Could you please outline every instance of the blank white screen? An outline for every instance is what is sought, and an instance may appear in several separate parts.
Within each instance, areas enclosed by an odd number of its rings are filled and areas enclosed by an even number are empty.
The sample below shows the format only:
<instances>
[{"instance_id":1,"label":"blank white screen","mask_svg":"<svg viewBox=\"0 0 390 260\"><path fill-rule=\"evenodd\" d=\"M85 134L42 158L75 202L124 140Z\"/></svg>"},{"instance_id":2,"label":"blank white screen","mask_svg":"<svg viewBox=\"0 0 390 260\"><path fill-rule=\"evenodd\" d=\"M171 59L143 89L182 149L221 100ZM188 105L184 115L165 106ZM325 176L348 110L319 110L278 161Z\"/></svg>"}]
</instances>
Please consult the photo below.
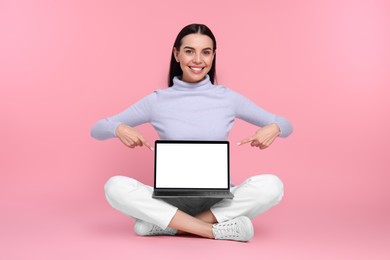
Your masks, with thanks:
<instances>
[{"instance_id":1,"label":"blank white screen","mask_svg":"<svg viewBox=\"0 0 390 260\"><path fill-rule=\"evenodd\" d=\"M156 174L156 188L228 188L228 144L207 144L195 143L191 144L183 143L157 143Z\"/></svg>"}]
</instances>

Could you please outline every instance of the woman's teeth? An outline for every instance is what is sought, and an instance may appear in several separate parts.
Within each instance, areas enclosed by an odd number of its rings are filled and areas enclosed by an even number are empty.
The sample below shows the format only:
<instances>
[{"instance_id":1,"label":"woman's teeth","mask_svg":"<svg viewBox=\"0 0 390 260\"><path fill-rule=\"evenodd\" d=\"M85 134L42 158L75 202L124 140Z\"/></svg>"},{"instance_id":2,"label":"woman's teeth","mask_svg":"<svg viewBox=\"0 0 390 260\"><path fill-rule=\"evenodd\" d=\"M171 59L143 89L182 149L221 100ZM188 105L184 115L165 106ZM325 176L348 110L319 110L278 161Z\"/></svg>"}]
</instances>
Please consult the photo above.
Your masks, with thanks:
<instances>
[{"instance_id":1,"label":"woman's teeth","mask_svg":"<svg viewBox=\"0 0 390 260\"><path fill-rule=\"evenodd\" d=\"M190 66L191 70L197 71L201 71L203 69L201 68L197 68L191 67Z\"/></svg>"}]
</instances>

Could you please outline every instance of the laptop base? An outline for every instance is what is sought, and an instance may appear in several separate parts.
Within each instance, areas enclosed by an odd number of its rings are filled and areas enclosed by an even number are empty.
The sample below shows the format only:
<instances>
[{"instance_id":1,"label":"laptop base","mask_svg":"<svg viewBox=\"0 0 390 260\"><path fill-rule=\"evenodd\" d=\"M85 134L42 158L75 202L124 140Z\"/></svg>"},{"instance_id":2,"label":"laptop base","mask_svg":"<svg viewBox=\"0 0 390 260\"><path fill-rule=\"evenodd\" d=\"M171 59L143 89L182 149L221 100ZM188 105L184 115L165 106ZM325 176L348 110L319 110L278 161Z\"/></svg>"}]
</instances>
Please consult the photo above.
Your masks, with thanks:
<instances>
[{"instance_id":1,"label":"laptop base","mask_svg":"<svg viewBox=\"0 0 390 260\"><path fill-rule=\"evenodd\" d=\"M229 191L214 191L216 190L208 191L157 191L155 190L152 195L152 198L214 198L229 199L233 199L234 195Z\"/></svg>"}]
</instances>

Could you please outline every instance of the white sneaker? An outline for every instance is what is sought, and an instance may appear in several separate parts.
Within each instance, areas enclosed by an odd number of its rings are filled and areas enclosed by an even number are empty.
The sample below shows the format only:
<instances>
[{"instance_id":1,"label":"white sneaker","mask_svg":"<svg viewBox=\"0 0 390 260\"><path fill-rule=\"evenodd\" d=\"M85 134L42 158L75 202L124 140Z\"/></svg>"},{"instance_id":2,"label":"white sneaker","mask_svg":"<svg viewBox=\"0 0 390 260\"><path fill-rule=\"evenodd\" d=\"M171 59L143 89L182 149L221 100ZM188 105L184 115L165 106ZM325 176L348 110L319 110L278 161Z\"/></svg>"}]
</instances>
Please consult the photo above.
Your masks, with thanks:
<instances>
[{"instance_id":1,"label":"white sneaker","mask_svg":"<svg viewBox=\"0 0 390 260\"><path fill-rule=\"evenodd\" d=\"M160 228L160 227L150 223L140 220L136 220L136 222L133 229L134 229L135 233L141 236L149 236L168 235L175 235L177 231L178 230L174 229L168 227L165 229Z\"/></svg>"},{"instance_id":2,"label":"white sneaker","mask_svg":"<svg viewBox=\"0 0 390 260\"><path fill-rule=\"evenodd\" d=\"M225 222L214 224L212 230L215 239L243 241L244 242L249 241L253 237L254 233L253 226L251 220L245 216L241 216L234 219Z\"/></svg>"}]
</instances>

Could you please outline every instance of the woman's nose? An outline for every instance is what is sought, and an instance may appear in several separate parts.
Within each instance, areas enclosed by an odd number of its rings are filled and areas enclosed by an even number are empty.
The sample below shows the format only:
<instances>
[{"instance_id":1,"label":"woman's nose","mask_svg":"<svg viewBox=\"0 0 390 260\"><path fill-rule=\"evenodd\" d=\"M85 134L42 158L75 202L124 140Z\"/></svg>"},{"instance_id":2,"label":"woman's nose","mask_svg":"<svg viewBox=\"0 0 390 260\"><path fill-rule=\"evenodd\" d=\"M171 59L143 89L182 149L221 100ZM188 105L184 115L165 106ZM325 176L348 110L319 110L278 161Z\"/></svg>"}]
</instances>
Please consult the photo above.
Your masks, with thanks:
<instances>
[{"instance_id":1,"label":"woman's nose","mask_svg":"<svg viewBox=\"0 0 390 260\"><path fill-rule=\"evenodd\" d=\"M193 62L198 63L202 62L201 61L201 57L200 54L195 54L193 61Z\"/></svg>"}]
</instances>

